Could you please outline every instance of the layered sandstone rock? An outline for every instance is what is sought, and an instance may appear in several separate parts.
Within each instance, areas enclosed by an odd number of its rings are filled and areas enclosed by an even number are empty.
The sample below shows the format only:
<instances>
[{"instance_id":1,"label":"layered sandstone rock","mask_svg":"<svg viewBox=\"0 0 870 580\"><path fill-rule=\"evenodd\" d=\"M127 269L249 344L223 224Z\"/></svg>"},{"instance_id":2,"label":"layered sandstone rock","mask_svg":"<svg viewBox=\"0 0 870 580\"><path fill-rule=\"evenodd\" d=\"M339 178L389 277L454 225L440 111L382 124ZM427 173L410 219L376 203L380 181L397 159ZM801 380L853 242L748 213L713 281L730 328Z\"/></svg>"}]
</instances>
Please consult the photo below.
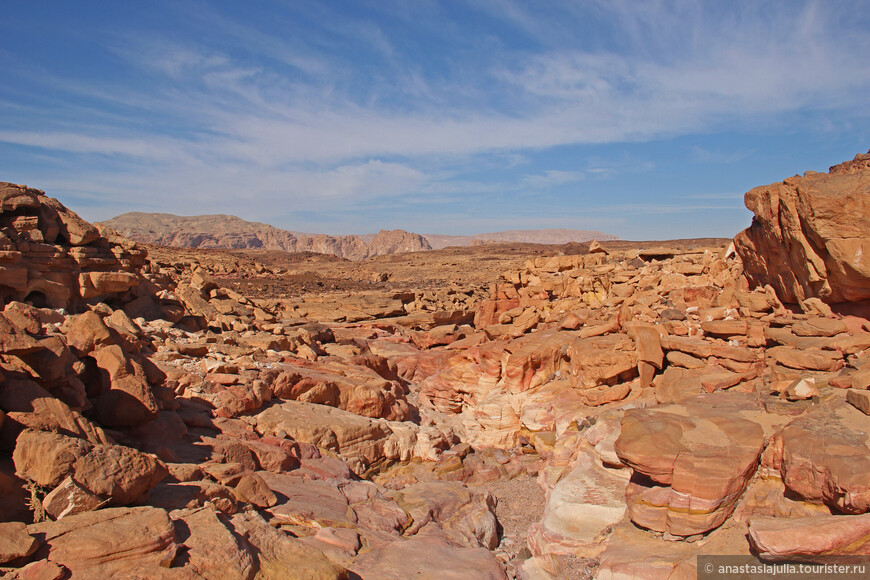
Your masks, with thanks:
<instances>
[{"instance_id":1,"label":"layered sandstone rock","mask_svg":"<svg viewBox=\"0 0 870 580\"><path fill-rule=\"evenodd\" d=\"M416 439L413 430L402 429L402 424L376 420L326 406L287 401L270 407L256 416L256 428L261 435L289 435L294 439L308 442L341 455L356 473L361 474L373 466L386 462L401 460L408 461L413 455Z\"/></svg>"},{"instance_id":2,"label":"layered sandstone rock","mask_svg":"<svg viewBox=\"0 0 870 580\"><path fill-rule=\"evenodd\" d=\"M487 550L479 548L467 548L436 536L416 536L412 539L397 541L363 555L356 560L353 570L362 577L369 576L392 580L401 580L412 577L422 578L458 580L471 577L487 580L502 580L507 578L504 571L492 554Z\"/></svg>"},{"instance_id":3,"label":"layered sandstone rock","mask_svg":"<svg viewBox=\"0 0 870 580\"><path fill-rule=\"evenodd\" d=\"M870 270L862 256L870 249L870 154L859 155L852 161L831 167L828 174L808 172L802 177L796 176L775 184L755 188L745 195L746 207L755 213L752 225L735 237L735 246L744 263L746 274L755 285L771 284L783 302L794 303L817 297L831 304L870 300Z\"/></svg>"},{"instance_id":4,"label":"layered sandstone rock","mask_svg":"<svg viewBox=\"0 0 870 580\"><path fill-rule=\"evenodd\" d=\"M632 520L642 527L679 536L687 536L704 533L721 525L730 514L758 465L764 443L763 429L756 423L740 417L734 408L721 410L705 405L703 399L688 407L666 406L651 410L628 410L623 420L621 433L615 444L616 453L622 461L633 469L636 475L626 492L629 514Z\"/></svg>"},{"instance_id":5,"label":"layered sandstone rock","mask_svg":"<svg viewBox=\"0 0 870 580\"><path fill-rule=\"evenodd\" d=\"M812 502L822 502L841 513L852 514L862 514L870 511L870 440L865 432L870 423L867 416L851 406L840 403L813 408L805 415L793 421L778 432L771 448L769 466L780 471L783 482L790 492Z\"/></svg>"},{"instance_id":6,"label":"layered sandstone rock","mask_svg":"<svg viewBox=\"0 0 870 580\"><path fill-rule=\"evenodd\" d=\"M573 469L558 482L550 492L545 510L540 522L529 530L529 543L533 554L537 557L554 554L588 557L597 557L605 548L610 528L623 519L626 510L625 491L629 481L627 471L604 468L589 451L579 454Z\"/></svg>"},{"instance_id":7,"label":"layered sandstone rock","mask_svg":"<svg viewBox=\"0 0 870 580\"><path fill-rule=\"evenodd\" d=\"M145 262L145 252L130 242L116 236L106 235L52 198L45 196L44 191L0 181L0 295L6 303L10 300L29 301L38 306L49 306L55 308L77 308L86 300L113 298L125 295L139 284L138 270Z\"/></svg>"},{"instance_id":8,"label":"layered sandstone rock","mask_svg":"<svg viewBox=\"0 0 870 580\"><path fill-rule=\"evenodd\" d=\"M867 555L870 550L870 515L858 516L824 516L797 518L757 518L752 520L749 528L750 542L764 560L792 560L816 556L849 555Z\"/></svg>"}]
</instances>

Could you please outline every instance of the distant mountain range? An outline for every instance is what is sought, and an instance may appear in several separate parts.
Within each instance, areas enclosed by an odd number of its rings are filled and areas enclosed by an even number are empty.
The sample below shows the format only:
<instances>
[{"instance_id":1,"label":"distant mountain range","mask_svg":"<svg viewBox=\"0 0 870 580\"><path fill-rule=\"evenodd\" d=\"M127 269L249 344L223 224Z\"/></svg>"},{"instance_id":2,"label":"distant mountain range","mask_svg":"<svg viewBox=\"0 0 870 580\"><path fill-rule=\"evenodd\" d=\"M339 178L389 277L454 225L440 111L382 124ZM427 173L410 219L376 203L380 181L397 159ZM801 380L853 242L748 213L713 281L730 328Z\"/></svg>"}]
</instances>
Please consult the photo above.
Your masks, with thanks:
<instances>
[{"instance_id":1,"label":"distant mountain range","mask_svg":"<svg viewBox=\"0 0 870 580\"><path fill-rule=\"evenodd\" d=\"M459 246L476 245L488 243L509 242L561 245L571 242L585 242L593 240L604 241L621 239L616 236L598 231L590 230L556 229L538 229L534 230L511 230L499 232L485 233L468 236L456 236L436 234L422 234L429 242L433 249L439 249L449 246Z\"/></svg>"},{"instance_id":2,"label":"distant mountain range","mask_svg":"<svg viewBox=\"0 0 870 580\"><path fill-rule=\"evenodd\" d=\"M463 236L412 233L402 230L381 230L378 234L337 236L289 231L266 224L248 221L229 215L180 216L163 213L130 212L102 222L106 226L135 241L165 246L197 248L258 249L293 252L310 252L334 255L351 260L360 260L374 256L443 248L449 246L463 246L502 242L558 244L593 240L618 240L616 236L596 231L560 229L518 230Z\"/></svg>"}]
</instances>

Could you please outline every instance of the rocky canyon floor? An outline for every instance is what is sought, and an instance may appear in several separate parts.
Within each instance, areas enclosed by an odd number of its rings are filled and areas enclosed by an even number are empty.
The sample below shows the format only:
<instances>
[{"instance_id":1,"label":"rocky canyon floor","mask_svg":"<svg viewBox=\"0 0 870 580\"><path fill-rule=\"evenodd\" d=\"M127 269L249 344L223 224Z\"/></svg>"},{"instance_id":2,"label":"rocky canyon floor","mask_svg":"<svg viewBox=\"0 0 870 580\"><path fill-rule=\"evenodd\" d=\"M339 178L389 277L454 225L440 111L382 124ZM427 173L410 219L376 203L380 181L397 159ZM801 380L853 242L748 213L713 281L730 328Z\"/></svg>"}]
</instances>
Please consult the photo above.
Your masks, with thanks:
<instances>
[{"instance_id":1,"label":"rocky canyon floor","mask_svg":"<svg viewBox=\"0 0 870 580\"><path fill-rule=\"evenodd\" d=\"M496 244L383 256L352 262L318 254L182 249L137 245L107 229L89 224L38 190L0 183L0 481L0 572L11 578L367 578L696 578L698 556L729 554L770 562L870 555L870 328L866 315L870 276L860 257L869 247L870 156L860 156L826 173L796 177L746 194L758 219L735 240L623 241L564 245Z\"/></svg>"}]
</instances>

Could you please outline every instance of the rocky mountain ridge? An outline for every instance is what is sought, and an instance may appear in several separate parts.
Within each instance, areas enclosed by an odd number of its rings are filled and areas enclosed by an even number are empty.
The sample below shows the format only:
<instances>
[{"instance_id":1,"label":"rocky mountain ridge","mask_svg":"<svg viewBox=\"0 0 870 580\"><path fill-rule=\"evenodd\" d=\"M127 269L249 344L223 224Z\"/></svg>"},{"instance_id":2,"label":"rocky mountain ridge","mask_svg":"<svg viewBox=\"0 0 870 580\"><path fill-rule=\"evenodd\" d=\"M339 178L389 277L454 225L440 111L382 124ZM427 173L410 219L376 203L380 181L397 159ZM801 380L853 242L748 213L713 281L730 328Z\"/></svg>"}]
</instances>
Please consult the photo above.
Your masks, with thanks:
<instances>
[{"instance_id":1,"label":"rocky mountain ridge","mask_svg":"<svg viewBox=\"0 0 870 580\"><path fill-rule=\"evenodd\" d=\"M597 231L564 229L518 230L478 234L471 236L410 233L400 229L382 230L376 234L337 236L292 231L257 222L251 222L229 215L178 216L173 214L130 212L105 221L104 225L137 242L164 246L211 249L256 249L291 252L309 252L333 255L350 260L360 260L375 256L443 248L449 246L464 246L488 243L513 242L547 244L560 244L575 242L618 240L616 236Z\"/></svg>"},{"instance_id":2,"label":"rocky mountain ridge","mask_svg":"<svg viewBox=\"0 0 870 580\"><path fill-rule=\"evenodd\" d=\"M400 252L424 251L432 248L422 236L401 230L382 230L365 242L359 235L335 236L294 232L257 222L251 222L229 215L178 216L173 214L130 212L103 222L105 226L134 241L162 246L213 249L258 249L291 252L308 252L333 255L350 260L361 260L369 257Z\"/></svg>"},{"instance_id":3,"label":"rocky mountain ridge","mask_svg":"<svg viewBox=\"0 0 870 580\"><path fill-rule=\"evenodd\" d=\"M482 233L469 236L433 234L423 234L435 250L450 246L463 246L493 243L511 242L545 244L564 244L572 242L605 241L620 240L617 236L594 230L556 229L536 229L532 230L511 230L498 232Z\"/></svg>"}]
</instances>

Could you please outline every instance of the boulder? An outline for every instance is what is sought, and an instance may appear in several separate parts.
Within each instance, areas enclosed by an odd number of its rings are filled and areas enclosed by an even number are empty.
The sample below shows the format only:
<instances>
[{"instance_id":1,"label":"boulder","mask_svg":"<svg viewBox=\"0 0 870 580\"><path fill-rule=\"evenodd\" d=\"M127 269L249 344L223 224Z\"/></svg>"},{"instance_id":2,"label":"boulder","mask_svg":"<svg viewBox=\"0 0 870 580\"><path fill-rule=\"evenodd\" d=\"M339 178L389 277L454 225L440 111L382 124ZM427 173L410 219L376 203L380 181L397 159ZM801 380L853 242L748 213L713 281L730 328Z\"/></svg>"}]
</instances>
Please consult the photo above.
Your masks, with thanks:
<instances>
[{"instance_id":1,"label":"boulder","mask_svg":"<svg viewBox=\"0 0 870 580\"><path fill-rule=\"evenodd\" d=\"M279 522L316 528L326 526L349 526L355 523L355 516L348 508L348 501L335 485L326 481L311 481L297 475L277 474L262 472L262 479L274 495L282 497L280 503L275 504L267 510L275 521Z\"/></svg>"},{"instance_id":2,"label":"boulder","mask_svg":"<svg viewBox=\"0 0 870 580\"><path fill-rule=\"evenodd\" d=\"M413 484L394 492L390 495L412 519L412 525L404 531L407 536L432 527L428 524L437 524L453 541L466 546L493 549L498 545L497 521L495 515L495 502L491 495L476 493L460 482L446 481L432 481Z\"/></svg>"},{"instance_id":3,"label":"boulder","mask_svg":"<svg viewBox=\"0 0 870 580\"><path fill-rule=\"evenodd\" d=\"M847 392L847 401L865 414L870 416L870 391L851 388Z\"/></svg>"},{"instance_id":4,"label":"boulder","mask_svg":"<svg viewBox=\"0 0 870 580\"><path fill-rule=\"evenodd\" d=\"M568 356L570 360L570 372L581 388L589 388L604 384L612 384L619 379L629 379L637 374L638 355L634 341L624 334L608 334L606 335L576 339L568 349ZM655 350L654 345L650 345L651 353L643 355L649 358L655 357L658 361L658 353L652 354Z\"/></svg>"},{"instance_id":5,"label":"boulder","mask_svg":"<svg viewBox=\"0 0 870 580\"><path fill-rule=\"evenodd\" d=\"M321 448L340 454L357 474L363 474L368 470L398 460L410 460L416 441L413 432L394 431L386 421L372 419L331 407L293 401L286 401L274 405L255 416L257 433L267 436L290 436L297 441L313 444ZM402 424L393 424L398 428Z\"/></svg>"},{"instance_id":6,"label":"boulder","mask_svg":"<svg viewBox=\"0 0 870 580\"><path fill-rule=\"evenodd\" d=\"M70 321L65 334L69 345L80 355L90 354L96 346L106 346L114 344L114 338L100 316L96 312L88 311L80 315L73 317Z\"/></svg>"},{"instance_id":7,"label":"boulder","mask_svg":"<svg viewBox=\"0 0 870 580\"><path fill-rule=\"evenodd\" d=\"M42 503L45 512L55 520L59 520L64 517L90 511L96 510L105 503L102 499L81 486L72 477L67 476L60 484L43 498Z\"/></svg>"},{"instance_id":8,"label":"boulder","mask_svg":"<svg viewBox=\"0 0 870 580\"><path fill-rule=\"evenodd\" d=\"M764 444L763 431L757 423L740 417L736 409L721 405L714 407L704 403L706 399L700 398L693 404L660 406L654 409L631 409L626 411L615 449L620 460L634 470L635 474L626 492L629 516L638 526L679 536L688 536L707 532L721 525L731 513L758 464Z\"/></svg>"},{"instance_id":9,"label":"boulder","mask_svg":"<svg viewBox=\"0 0 870 580\"><path fill-rule=\"evenodd\" d=\"M274 506L278 500L261 476L254 472L246 472L236 485L235 490L236 494L240 499L260 508L266 508Z\"/></svg>"},{"instance_id":10,"label":"boulder","mask_svg":"<svg viewBox=\"0 0 870 580\"><path fill-rule=\"evenodd\" d=\"M255 559L245 545L231 530L212 505L196 509L177 510L170 513L176 532L177 540L186 547L187 564L198 575L204 578L222 578L244 580L254 579L256 572Z\"/></svg>"},{"instance_id":11,"label":"boulder","mask_svg":"<svg viewBox=\"0 0 870 580\"><path fill-rule=\"evenodd\" d=\"M18 326L10 321L4 313L0 313L0 353L12 355L21 355L36 351L42 348L37 340L30 336L25 329Z\"/></svg>"},{"instance_id":12,"label":"boulder","mask_svg":"<svg viewBox=\"0 0 870 580\"><path fill-rule=\"evenodd\" d=\"M320 363L299 360L295 365L285 365L282 372L270 386L276 398L322 404L340 408L364 416L399 421L406 420L412 415L412 410L407 403L402 386L396 381L389 381L368 367L340 362Z\"/></svg>"},{"instance_id":13,"label":"boulder","mask_svg":"<svg viewBox=\"0 0 870 580\"><path fill-rule=\"evenodd\" d=\"M870 300L870 267L863 258L870 250L870 168L866 162L868 155L858 155L854 161L831 167L829 174L809 173L802 177L796 176L782 182L755 188L745 194L745 205L755 214L751 226L734 238L735 248L743 262L745 274L753 285L772 284L782 302L794 304L816 296L829 304Z\"/></svg>"},{"instance_id":14,"label":"boulder","mask_svg":"<svg viewBox=\"0 0 870 580\"><path fill-rule=\"evenodd\" d=\"M129 356L118 345L110 345L94 349L91 355L94 359L98 368L105 372L102 391L97 401L96 407L100 422L107 426L120 427L133 427L147 422L157 417L159 406L148 382L147 375L141 364Z\"/></svg>"},{"instance_id":15,"label":"boulder","mask_svg":"<svg viewBox=\"0 0 870 580\"><path fill-rule=\"evenodd\" d=\"M110 444L111 440L102 429L52 395L33 381L25 379L7 379L0 390L0 407L7 413L8 417L24 427L44 431L51 431L83 439L95 444Z\"/></svg>"},{"instance_id":16,"label":"boulder","mask_svg":"<svg viewBox=\"0 0 870 580\"><path fill-rule=\"evenodd\" d=\"M126 505L140 498L167 475L164 464L152 456L130 448L118 445L94 445L85 440L53 433L26 429L18 437L13 455L16 471L23 477L34 481L41 486L55 488L69 475L89 493L109 501L110 505Z\"/></svg>"},{"instance_id":17,"label":"boulder","mask_svg":"<svg viewBox=\"0 0 870 580\"><path fill-rule=\"evenodd\" d=\"M809 501L822 502L845 514L861 514L870 511L870 442L867 416L852 406L842 402L838 404L813 408L803 416L794 420L777 433L772 443L770 463L772 468L780 471L783 481L790 492Z\"/></svg>"},{"instance_id":18,"label":"boulder","mask_svg":"<svg viewBox=\"0 0 870 580\"><path fill-rule=\"evenodd\" d=\"M4 522L0 524L0 564L4 563L33 554L39 546L38 540L28 533L26 524L19 522Z\"/></svg>"}]
</instances>

